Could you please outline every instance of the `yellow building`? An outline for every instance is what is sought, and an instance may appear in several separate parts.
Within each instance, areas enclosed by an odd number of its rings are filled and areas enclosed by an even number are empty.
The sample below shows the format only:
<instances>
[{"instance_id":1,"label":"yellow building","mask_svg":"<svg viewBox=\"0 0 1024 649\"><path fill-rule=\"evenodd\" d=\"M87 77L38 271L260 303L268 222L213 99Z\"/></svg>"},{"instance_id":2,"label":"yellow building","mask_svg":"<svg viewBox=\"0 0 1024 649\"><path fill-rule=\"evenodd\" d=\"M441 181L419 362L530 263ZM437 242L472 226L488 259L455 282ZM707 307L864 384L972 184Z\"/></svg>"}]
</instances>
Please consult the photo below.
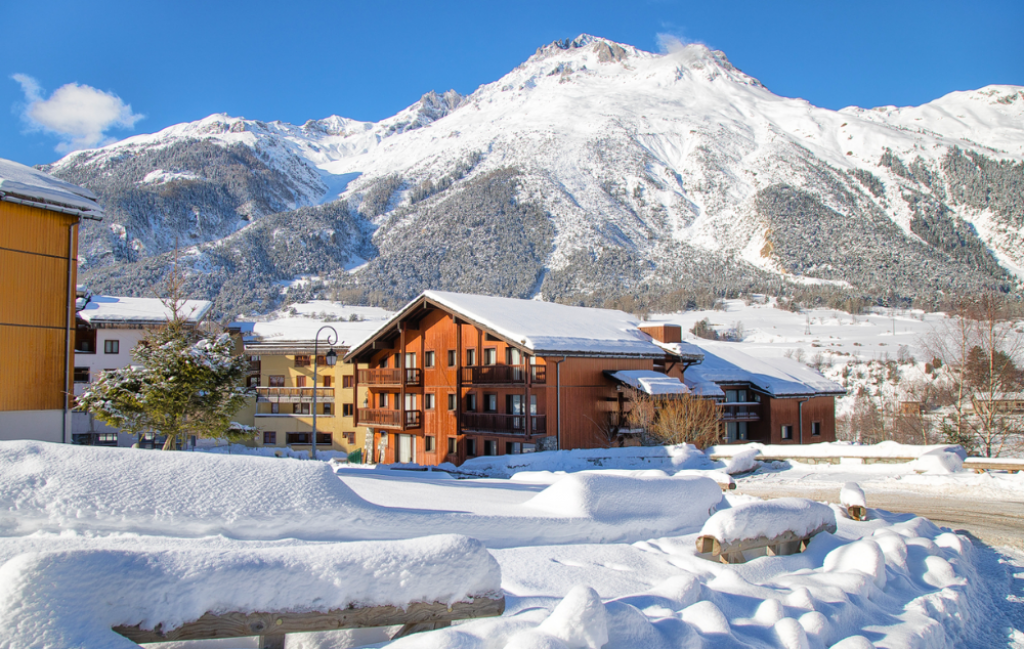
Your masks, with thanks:
<instances>
[{"instance_id":1,"label":"yellow building","mask_svg":"<svg viewBox=\"0 0 1024 649\"><path fill-rule=\"evenodd\" d=\"M258 369L258 380L251 381L256 390L256 406L253 424L262 431L254 442L259 447L289 447L303 452L312 448L313 413L316 413L317 451L336 451L348 454L364 448L365 430L355 426L354 414L357 401L354 365L340 362L333 366L328 365L327 353L333 349L339 359L348 351L348 347L319 345L319 358L314 359L314 343L301 341L245 342L244 353L250 356L252 369Z\"/></svg>"},{"instance_id":2,"label":"yellow building","mask_svg":"<svg viewBox=\"0 0 1024 649\"><path fill-rule=\"evenodd\" d=\"M82 219L97 219L101 212L94 193L12 161L0 159L0 378L0 440L29 439L57 442L71 442L71 421L69 403L74 356L73 339L77 260L78 227Z\"/></svg>"}]
</instances>

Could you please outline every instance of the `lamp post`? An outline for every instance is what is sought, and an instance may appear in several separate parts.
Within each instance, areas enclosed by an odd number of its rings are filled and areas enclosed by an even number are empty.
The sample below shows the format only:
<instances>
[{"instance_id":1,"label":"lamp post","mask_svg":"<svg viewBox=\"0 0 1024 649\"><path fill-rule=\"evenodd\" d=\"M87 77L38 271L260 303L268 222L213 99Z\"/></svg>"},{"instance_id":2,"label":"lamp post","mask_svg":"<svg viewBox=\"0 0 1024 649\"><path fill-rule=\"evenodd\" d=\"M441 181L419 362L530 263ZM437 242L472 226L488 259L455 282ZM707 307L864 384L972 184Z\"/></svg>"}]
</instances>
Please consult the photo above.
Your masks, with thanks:
<instances>
[{"instance_id":1,"label":"lamp post","mask_svg":"<svg viewBox=\"0 0 1024 649\"><path fill-rule=\"evenodd\" d=\"M337 331L331 325L325 325L317 331L314 341L314 361L312 417L312 434L311 459L316 459L317 415L317 397L318 349L319 337L324 330L329 330L325 340L327 344L332 346L337 343L338 339ZM337 359L337 355L332 347L326 355L325 360L328 366L333 367L336 363Z\"/></svg>"}]
</instances>

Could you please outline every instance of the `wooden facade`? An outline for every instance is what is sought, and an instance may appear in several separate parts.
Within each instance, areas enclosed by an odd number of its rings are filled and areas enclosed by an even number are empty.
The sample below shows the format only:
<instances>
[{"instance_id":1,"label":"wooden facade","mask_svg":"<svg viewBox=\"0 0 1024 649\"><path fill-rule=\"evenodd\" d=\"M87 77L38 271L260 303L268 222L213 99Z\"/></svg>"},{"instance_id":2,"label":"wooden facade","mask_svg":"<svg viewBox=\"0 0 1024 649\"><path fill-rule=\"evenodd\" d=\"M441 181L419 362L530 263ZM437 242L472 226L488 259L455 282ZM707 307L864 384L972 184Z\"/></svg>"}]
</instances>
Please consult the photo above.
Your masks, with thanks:
<instances>
[{"instance_id":1,"label":"wooden facade","mask_svg":"<svg viewBox=\"0 0 1024 649\"><path fill-rule=\"evenodd\" d=\"M73 343L71 332L74 321L74 294L77 271L77 215L6 201L0 201L0 352L0 373L4 386L0 393L0 415L3 421L17 422L20 431L7 426L0 439L9 439L25 437L58 441L70 434L69 430L61 431L62 425L67 428L65 409L72 389ZM26 413L48 413L42 430L33 431Z\"/></svg>"}]
</instances>

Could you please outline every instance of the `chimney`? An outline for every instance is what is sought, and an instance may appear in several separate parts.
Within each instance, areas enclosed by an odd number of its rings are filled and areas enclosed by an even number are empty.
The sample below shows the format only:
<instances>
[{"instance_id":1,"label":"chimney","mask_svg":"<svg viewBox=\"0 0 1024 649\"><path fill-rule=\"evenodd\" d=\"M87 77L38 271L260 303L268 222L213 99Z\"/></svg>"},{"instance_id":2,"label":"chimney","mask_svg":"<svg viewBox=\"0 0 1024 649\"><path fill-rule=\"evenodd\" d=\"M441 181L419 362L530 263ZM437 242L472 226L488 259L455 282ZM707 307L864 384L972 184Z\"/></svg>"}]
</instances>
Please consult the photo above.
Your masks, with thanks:
<instances>
[{"instance_id":1,"label":"chimney","mask_svg":"<svg viewBox=\"0 0 1024 649\"><path fill-rule=\"evenodd\" d=\"M678 343L682 341L681 334L681 325L666 324L664 325L658 325L644 326L640 327L641 331L651 336L656 340L663 343Z\"/></svg>"}]
</instances>

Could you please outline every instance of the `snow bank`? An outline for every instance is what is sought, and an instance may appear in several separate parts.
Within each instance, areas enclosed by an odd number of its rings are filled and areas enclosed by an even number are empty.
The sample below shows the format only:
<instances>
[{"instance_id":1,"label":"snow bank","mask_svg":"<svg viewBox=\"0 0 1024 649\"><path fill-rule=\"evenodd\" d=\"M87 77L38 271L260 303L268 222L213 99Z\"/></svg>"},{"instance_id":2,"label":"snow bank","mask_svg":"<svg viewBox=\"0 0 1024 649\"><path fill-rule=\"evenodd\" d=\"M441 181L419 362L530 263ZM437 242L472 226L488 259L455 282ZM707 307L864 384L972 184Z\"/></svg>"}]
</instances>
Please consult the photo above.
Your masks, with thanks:
<instances>
[{"instance_id":1,"label":"snow bank","mask_svg":"<svg viewBox=\"0 0 1024 649\"><path fill-rule=\"evenodd\" d=\"M458 467L448 464L441 465L441 469L457 474L466 474L484 477L509 478L520 471L563 471L569 473L595 469L659 469L672 472L685 469L714 469L715 465L702 452L692 445L683 445L597 449L579 449L560 451L550 451L513 455L479 457L468 460Z\"/></svg>"},{"instance_id":2,"label":"snow bank","mask_svg":"<svg viewBox=\"0 0 1024 649\"><path fill-rule=\"evenodd\" d=\"M713 536L725 545L747 539L753 539L764 536L770 539L789 531L802 538L824 525L829 531L834 532L837 528L834 510L829 506L806 499L794 498L782 498L769 501L757 501L742 503L717 512L704 524L700 534Z\"/></svg>"},{"instance_id":3,"label":"snow bank","mask_svg":"<svg viewBox=\"0 0 1024 649\"><path fill-rule=\"evenodd\" d=\"M952 449L960 449L960 446L948 448L936 448L922 454L910 464L910 468L917 472L933 474L946 474L958 472L962 469L964 456Z\"/></svg>"},{"instance_id":4,"label":"snow bank","mask_svg":"<svg viewBox=\"0 0 1024 649\"><path fill-rule=\"evenodd\" d=\"M745 448L745 449L731 456L726 464L725 472L730 475L752 471L758 466L757 457L760 453L760 449L756 448Z\"/></svg>"},{"instance_id":5,"label":"snow bank","mask_svg":"<svg viewBox=\"0 0 1024 649\"><path fill-rule=\"evenodd\" d=\"M680 526L697 524L707 519L712 509L718 505L722 497L721 490L717 483L704 477L638 477L603 473L579 473L567 475L526 502L526 506L537 508L560 516L589 518L608 523L637 518L669 518L679 521Z\"/></svg>"},{"instance_id":6,"label":"snow bank","mask_svg":"<svg viewBox=\"0 0 1024 649\"><path fill-rule=\"evenodd\" d=\"M846 482L840 490L840 501L842 505L846 507L857 506L867 508L865 493L858 483L854 482Z\"/></svg>"},{"instance_id":7,"label":"snow bank","mask_svg":"<svg viewBox=\"0 0 1024 649\"><path fill-rule=\"evenodd\" d=\"M710 446L706 451L708 456L734 457L751 449L757 449L759 455L764 457L801 458L829 458L833 457L868 458L916 458L935 451L940 451L967 458L963 448L957 445L911 445L888 441L870 445L855 444L848 442L826 442L801 445L768 445L757 443Z\"/></svg>"},{"instance_id":8,"label":"snow bank","mask_svg":"<svg viewBox=\"0 0 1024 649\"><path fill-rule=\"evenodd\" d=\"M110 629L116 625L173 628L209 612L320 611L356 606L405 605L414 602L440 602L449 604L475 597L501 597L499 565L480 542L462 536L444 535L399 541L312 545L288 548L212 551L195 547L178 551L138 551L94 550L21 554L0 567L0 619L18 621L0 626L0 647L138 647Z\"/></svg>"},{"instance_id":9,"label":"snow bank","mask_svg":"<svg viewBox=\"0 0 1024 649\"><path fill-rule=\"evenodd\" d=\"M238 538L316 537L337 529L341 520L366 517L384 510L364 501L335 476L328 463L197 453L147 451L135 449L86 447L26 441L0 442L0 535L22 535L37 531L92 530L192 536L224 534Z\"/></svg>"}]
</instances>

